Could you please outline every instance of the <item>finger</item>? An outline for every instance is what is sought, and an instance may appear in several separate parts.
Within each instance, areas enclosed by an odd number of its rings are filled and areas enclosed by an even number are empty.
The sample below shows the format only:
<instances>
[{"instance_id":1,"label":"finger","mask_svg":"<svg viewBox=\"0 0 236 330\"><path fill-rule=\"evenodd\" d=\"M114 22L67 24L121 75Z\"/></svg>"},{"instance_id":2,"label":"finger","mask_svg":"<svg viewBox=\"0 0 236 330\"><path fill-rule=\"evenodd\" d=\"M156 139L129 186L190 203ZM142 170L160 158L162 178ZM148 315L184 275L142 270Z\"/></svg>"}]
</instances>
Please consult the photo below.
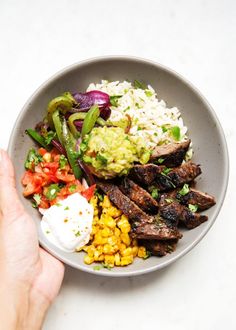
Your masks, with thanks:
<instances>
[{"instance_id":1,"label":"finger","mask_svg":"<svg viewBox=\"0 0 236 330\"><path fill-rule=\"evenodd\" d=\"M19 216L23 211L23 207L18 197L15 185L15 179L13 166L11 161L6 151L0 149L0 209L2 214L5 215L13 215L17 214Z\"/></svg>"}]
</instances>

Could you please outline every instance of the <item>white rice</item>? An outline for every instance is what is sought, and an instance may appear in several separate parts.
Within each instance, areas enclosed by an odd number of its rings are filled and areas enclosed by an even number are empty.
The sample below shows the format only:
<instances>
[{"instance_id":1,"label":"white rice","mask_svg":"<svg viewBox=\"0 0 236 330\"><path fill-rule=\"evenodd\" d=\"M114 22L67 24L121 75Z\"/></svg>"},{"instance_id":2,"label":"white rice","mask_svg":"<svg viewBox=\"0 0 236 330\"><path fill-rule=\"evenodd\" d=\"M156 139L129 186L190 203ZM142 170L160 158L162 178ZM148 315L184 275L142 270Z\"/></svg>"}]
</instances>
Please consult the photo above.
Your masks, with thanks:
<instances>
[{"instance_id":1,"label":"white rice","mask_svg":"<svg viewBox=\"0 0 236 330\"><path fill-rule=\"evenodd\" d=\"M119 121L125 118L127 114L132 118L132 125L129 134L140 137L145 141L147 146L151 149L157 145L166 144L170 142L176 141L171 132L172 127L178 126L180 130L180 138L178 141L180 142L186 139L187 128L184 124L180 112L177 107L169 108L166 105L165 101L157 99L157 94L150 84L146 90L140 89L136 89L130 82L126 81L121 82L117 81L113 82L109 82L106 80L102 80L100 84L91 83L86 91L97 90L102 91L110 95L123 95L118 100L118 107L111 106L111 115L109 121L114 124ZM166 132L164 128L168 128Z\"/></svg>"}]
</instances>

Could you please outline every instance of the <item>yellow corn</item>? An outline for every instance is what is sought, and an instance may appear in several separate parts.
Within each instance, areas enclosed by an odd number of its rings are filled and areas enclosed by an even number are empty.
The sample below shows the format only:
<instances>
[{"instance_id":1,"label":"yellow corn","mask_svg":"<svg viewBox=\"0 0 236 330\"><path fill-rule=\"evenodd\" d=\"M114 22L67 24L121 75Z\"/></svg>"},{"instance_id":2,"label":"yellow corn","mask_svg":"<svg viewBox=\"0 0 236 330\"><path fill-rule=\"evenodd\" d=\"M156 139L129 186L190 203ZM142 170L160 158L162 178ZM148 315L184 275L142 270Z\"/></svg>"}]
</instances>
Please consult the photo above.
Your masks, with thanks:
<instances>
[{"instance_id":1,"label":"yellow corn","mask_svg":"<svg viewBox=\"0 0 236 330\"><path fill-rule=\"evenodd\" d=\"M142 258L146 257L147 254L146 249L145 247L141 246L138 248L138 257Z\"/></svg>"},{"instance_id":2,"label":"yellow corn","mask_svg":"<svg viewBox=\"0 0 236 330\"><path fill-rule=\"evenodd\" d=\"M126 246L129 246L131 244L131 240L128 234L129 233L124 233L122 232L120 236L121 240L125 245L126 243Z\"/></svg>"},{"instance_id":3,"label":"yellow corn","mask_svg":"<svg viewBox=\"0 0 236 330\"><path fill-rule=\"evenodd\" d=\"M146 256L146 251L145 247L139 247L137 240L133 239L128 235L131 230L131 227L127 217L120 210L113 206L108 197L104 195L104 200L98 203L98 200L97 196L93 196L90 201L90 203L94 209L94 216L92 228L92 232L90 236L90 244L77 250L84 250L87 254L84 258L84 263L89 264L96 262L104 262L105 267L124 266L131 264L136 256L143 258Z\"/></svg>"},{"instance_id":4,"label":"yellow corn","mask_svg":"<svg viewBox=\"0 0 236 330\"><path fill-rule=\"evenodd\" d=\"M132 255L128 255L130 256L121 257L121 264L120 262L121 266L125 266L131 264L133 261L133 256Z\"/></svg>"},{"instance_id":5,"label":"yellow corn","mask_svg":"<svg viewBox=\"0 0 236 330\"><path fill-rule=\"evenodd\" d=\"M84 258L84 263L90 265L88 264L92 264L94 262L94 258L93 258L88 255L87 254Z\"/></svg>"}]
</instances>

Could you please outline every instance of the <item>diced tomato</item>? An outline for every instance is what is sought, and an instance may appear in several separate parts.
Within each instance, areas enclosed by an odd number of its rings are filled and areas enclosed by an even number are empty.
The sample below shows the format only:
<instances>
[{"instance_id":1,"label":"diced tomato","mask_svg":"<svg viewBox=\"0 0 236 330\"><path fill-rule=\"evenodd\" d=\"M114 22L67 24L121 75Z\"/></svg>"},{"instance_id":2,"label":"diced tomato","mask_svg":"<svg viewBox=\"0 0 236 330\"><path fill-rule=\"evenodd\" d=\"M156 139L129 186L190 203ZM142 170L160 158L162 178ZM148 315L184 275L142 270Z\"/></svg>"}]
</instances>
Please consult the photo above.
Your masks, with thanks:
<instances>
[{"instance_id":1,"label":"diced tomato","mask_svg":"<svg viewBox=\"0 0 236 330\"><path fill-rule=\"evenodd\" d=\"M49 202L46 198L45 196L41 195L41 198L39 206L41 208L46 209L50 207L50 203Z\"/></svg>"},{"instance_id":2,"label":"diced tomato","mask_svg":"<svg viewBox=\"0 0 236 330\"><path fill-rule=\"evenodd\" d=\"M39 155L44 156L45 153L47 153L47 150L46 149L41 147L41 148L38 149L38 151Z\"/></svg>"},{"instance_id":3,"label":"diced tomato","mask_svg":"<svg viewBox=\"0 0 236 330\"><path fill-rule=\"evenodd\" d=\"M55 173L59 167L59 163L54 161L55 162L45 162L41 165L43 165L43 168L47 168L51 170L51 171Z\"/></svg>"},{"instance_id":4,"label":"diced tomato","mask_svg":"<svg viewBox=\"0 0 236 330\"><path fill-rule=\"evenodd\" d=\"M67 183L67 182L71 182L75 180L75 176L72 174L68 174L67 171L61 170L57 170L56 173L56 177L60 180Z\"/></svg>"},{"instance_id":5,"label":"diced tomato","mask_svg":"<svg viewBox=\"0 0 236 330\"><path fill-rule=\"evenodd\" d=\"M81 192L82 196L83 196L89 201L93 196L95 192L96 186L96 184L95 184L91 186L84 191Z\"/></svg>"}]
</instances>

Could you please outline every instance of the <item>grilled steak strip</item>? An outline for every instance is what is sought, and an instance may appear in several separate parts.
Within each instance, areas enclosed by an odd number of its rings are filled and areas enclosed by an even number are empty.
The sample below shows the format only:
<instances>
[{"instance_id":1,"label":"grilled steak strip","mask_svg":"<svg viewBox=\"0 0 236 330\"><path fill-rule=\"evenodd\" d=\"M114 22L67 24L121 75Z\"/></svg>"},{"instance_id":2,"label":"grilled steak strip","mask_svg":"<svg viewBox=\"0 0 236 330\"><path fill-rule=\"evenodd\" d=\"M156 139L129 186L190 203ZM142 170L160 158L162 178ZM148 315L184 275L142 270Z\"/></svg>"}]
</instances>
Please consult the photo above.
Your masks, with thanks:
<instances>
[{"instance_id":1,"label":"grilled steak strip","mask_svg":"<svg viewBox=\"0 0 236 330\"><path fill-rule=\"evenodd\" d=\"M119 189L129 198L144 211L148 213L156 214L158 210L158 204L156 200L145 190L131 180L126 177L122 180L120 186L119 184Z\"/></svg>"},{"instance_id":2,"label":"grilled steak strip","mask_svg":"<svg viewBox=\"0 0 236 330\"><path fill-rule=\"evenodd\" d=\"M178 239L174 239L170 240L161 241L157 240L139 240L140 244L146 247L147 250L153 255L161 257L166 255L167 254L173 252L176 248L176 244L177 246Z\"/></svg>"},{"instance_id":3,"label":"grilled steak strip","mask_svg":"<svg viewBox=\"0 0 236 330\"><path fill-rule=\"evenodd\" d=\"M115 184L107 182L103 182L99 181L98 180L97 185L103 192L107 194L112 203L114 203L117 207L119 209L128 217L131 222L145 222L145 223L149 222L153 222L153 219L143 211L133 202L126 196L125 196Z\"/></svg>"},{"instance_id":4,"label":"grilled steak strip","mask_svg":"<svg viewBox=\"0 0 236 330\"><path fill-rule=\"evenodd\" d=\"M153 164L147 164L143 165L136 165L130 170L129 177L142 185L147 186L151 185L155 180L158 174L160 174L164 168L164 166L160 166Z\"/></svg>"},{"instance_id":5,"label":"grilled steak strip","mask_svg":"<svg viewBox=\"0 0 236 330\"><path fill-rule=\"evenodd\" d=\"M190 187L190 192L183 196L181 194L177 193L176 197L180 202L181 203L185 205L191 204L193 205L197 205L199 211L205 210L213 206L216 202L214 197L206 193L204 193L195 189L191 188Z\"/></svg>"},{"instance_id":6,"label":"grilled steak strip","mask_svg":"<svg viewBox=\"0 0 236 330\"><path fill-rule=\"evenodd\" d=\"M158 159L159 160L161 164L166 166L169 167L175 167L181 165L188 149L191 141L190 139L180 143L170 143L166 145L158 146L154 148L151 155L150 160L152 162L154 161L158 163Z\"/></svg>"},{"instance_id":7,"label":"grilled steak strip","mask_svg":"<svg viewBox=\"0 0 236 330\"><path fill-rule=\"evenodd\" d=\"M149 216L143 211L133 202L129 198L123 194L117 186L111 183L98 181L97 186L106 193L111 201L128 217L131 222L132 229L132 233L133 237L151 239L166 239L181 238L182 234L178 230L167 225L164 220L159 217Z\"/></svg>"},{"instance_id":8,"label":"grilled steak strip","mask_svg":"<svg viewBox=\"0 0 236 330\"><path fill-rule=\"evenodd\" d=\"M180 219L180 223L184 224L188 229L192 229L198 226L204 222L208 220L208 217L199 213L194 213L190 211L187 207L183 206L183 210Z\"/></svg>"},{"instance_id":9,"label":"grilled steak strip","mask_svg":"<svg viewBox=\"0 0 236 330\"><path fill-rule=\"evenodd\" d=\"M190 211L186 206L182 205L176 200L172 198L170 198L170 194L163 194L160 199L159 206L159 212L160 214L165 220L168 225L172 224L172 226L177 225L180 223L182 224L189 229L195 228L205 221L209 218L205 215L204 215Z\"/></svg>"},{"instance_id":10,"label":"grilled steak strip","mask_svg":"<svg viewBox=\"0 0 236 330\"><path fill-rule=\"evenodd\" d=\"M188 206L188 204L197 205L198 207L197 211L202 211L207 209L213 206L216 202L214 197L208 194L192 188L189 188L189 192L184 195L179 194L180 189L176 189L172 191L167 192L166 194L166 198L168 198L173 199L178 201L182 204Z\"/></svg>"},{"instance_id":11,"label":"grilled steak strip","mask_svg":"<svg viewBox=\"0 0 236 330\"><path fill-rule=\"evenodd\" d=\"M201 171L200 166L190 161L185 163L178 167L174 168L167 174L164 173L158 174L155 180L155 186L161 191L165 191L170 190L174 188L182 186L184 183L188 183L194 180L197 176L201 174Z\"/></svg>"},{"instance_id":12,"label":"grilled steak strip","mask_svg":"<svg viewBox=\"0 0 236 330\"><path fill-rule=\"evenodd\" d=\"M182 237L182 235L178 230L178 229L166 224L165 220L160 216L159 215L154 219L153 223L140 223L132 229L132 236L138 239L154 239L161 240L174 239L178 239Z\"/></svg>"}]
</instances>

